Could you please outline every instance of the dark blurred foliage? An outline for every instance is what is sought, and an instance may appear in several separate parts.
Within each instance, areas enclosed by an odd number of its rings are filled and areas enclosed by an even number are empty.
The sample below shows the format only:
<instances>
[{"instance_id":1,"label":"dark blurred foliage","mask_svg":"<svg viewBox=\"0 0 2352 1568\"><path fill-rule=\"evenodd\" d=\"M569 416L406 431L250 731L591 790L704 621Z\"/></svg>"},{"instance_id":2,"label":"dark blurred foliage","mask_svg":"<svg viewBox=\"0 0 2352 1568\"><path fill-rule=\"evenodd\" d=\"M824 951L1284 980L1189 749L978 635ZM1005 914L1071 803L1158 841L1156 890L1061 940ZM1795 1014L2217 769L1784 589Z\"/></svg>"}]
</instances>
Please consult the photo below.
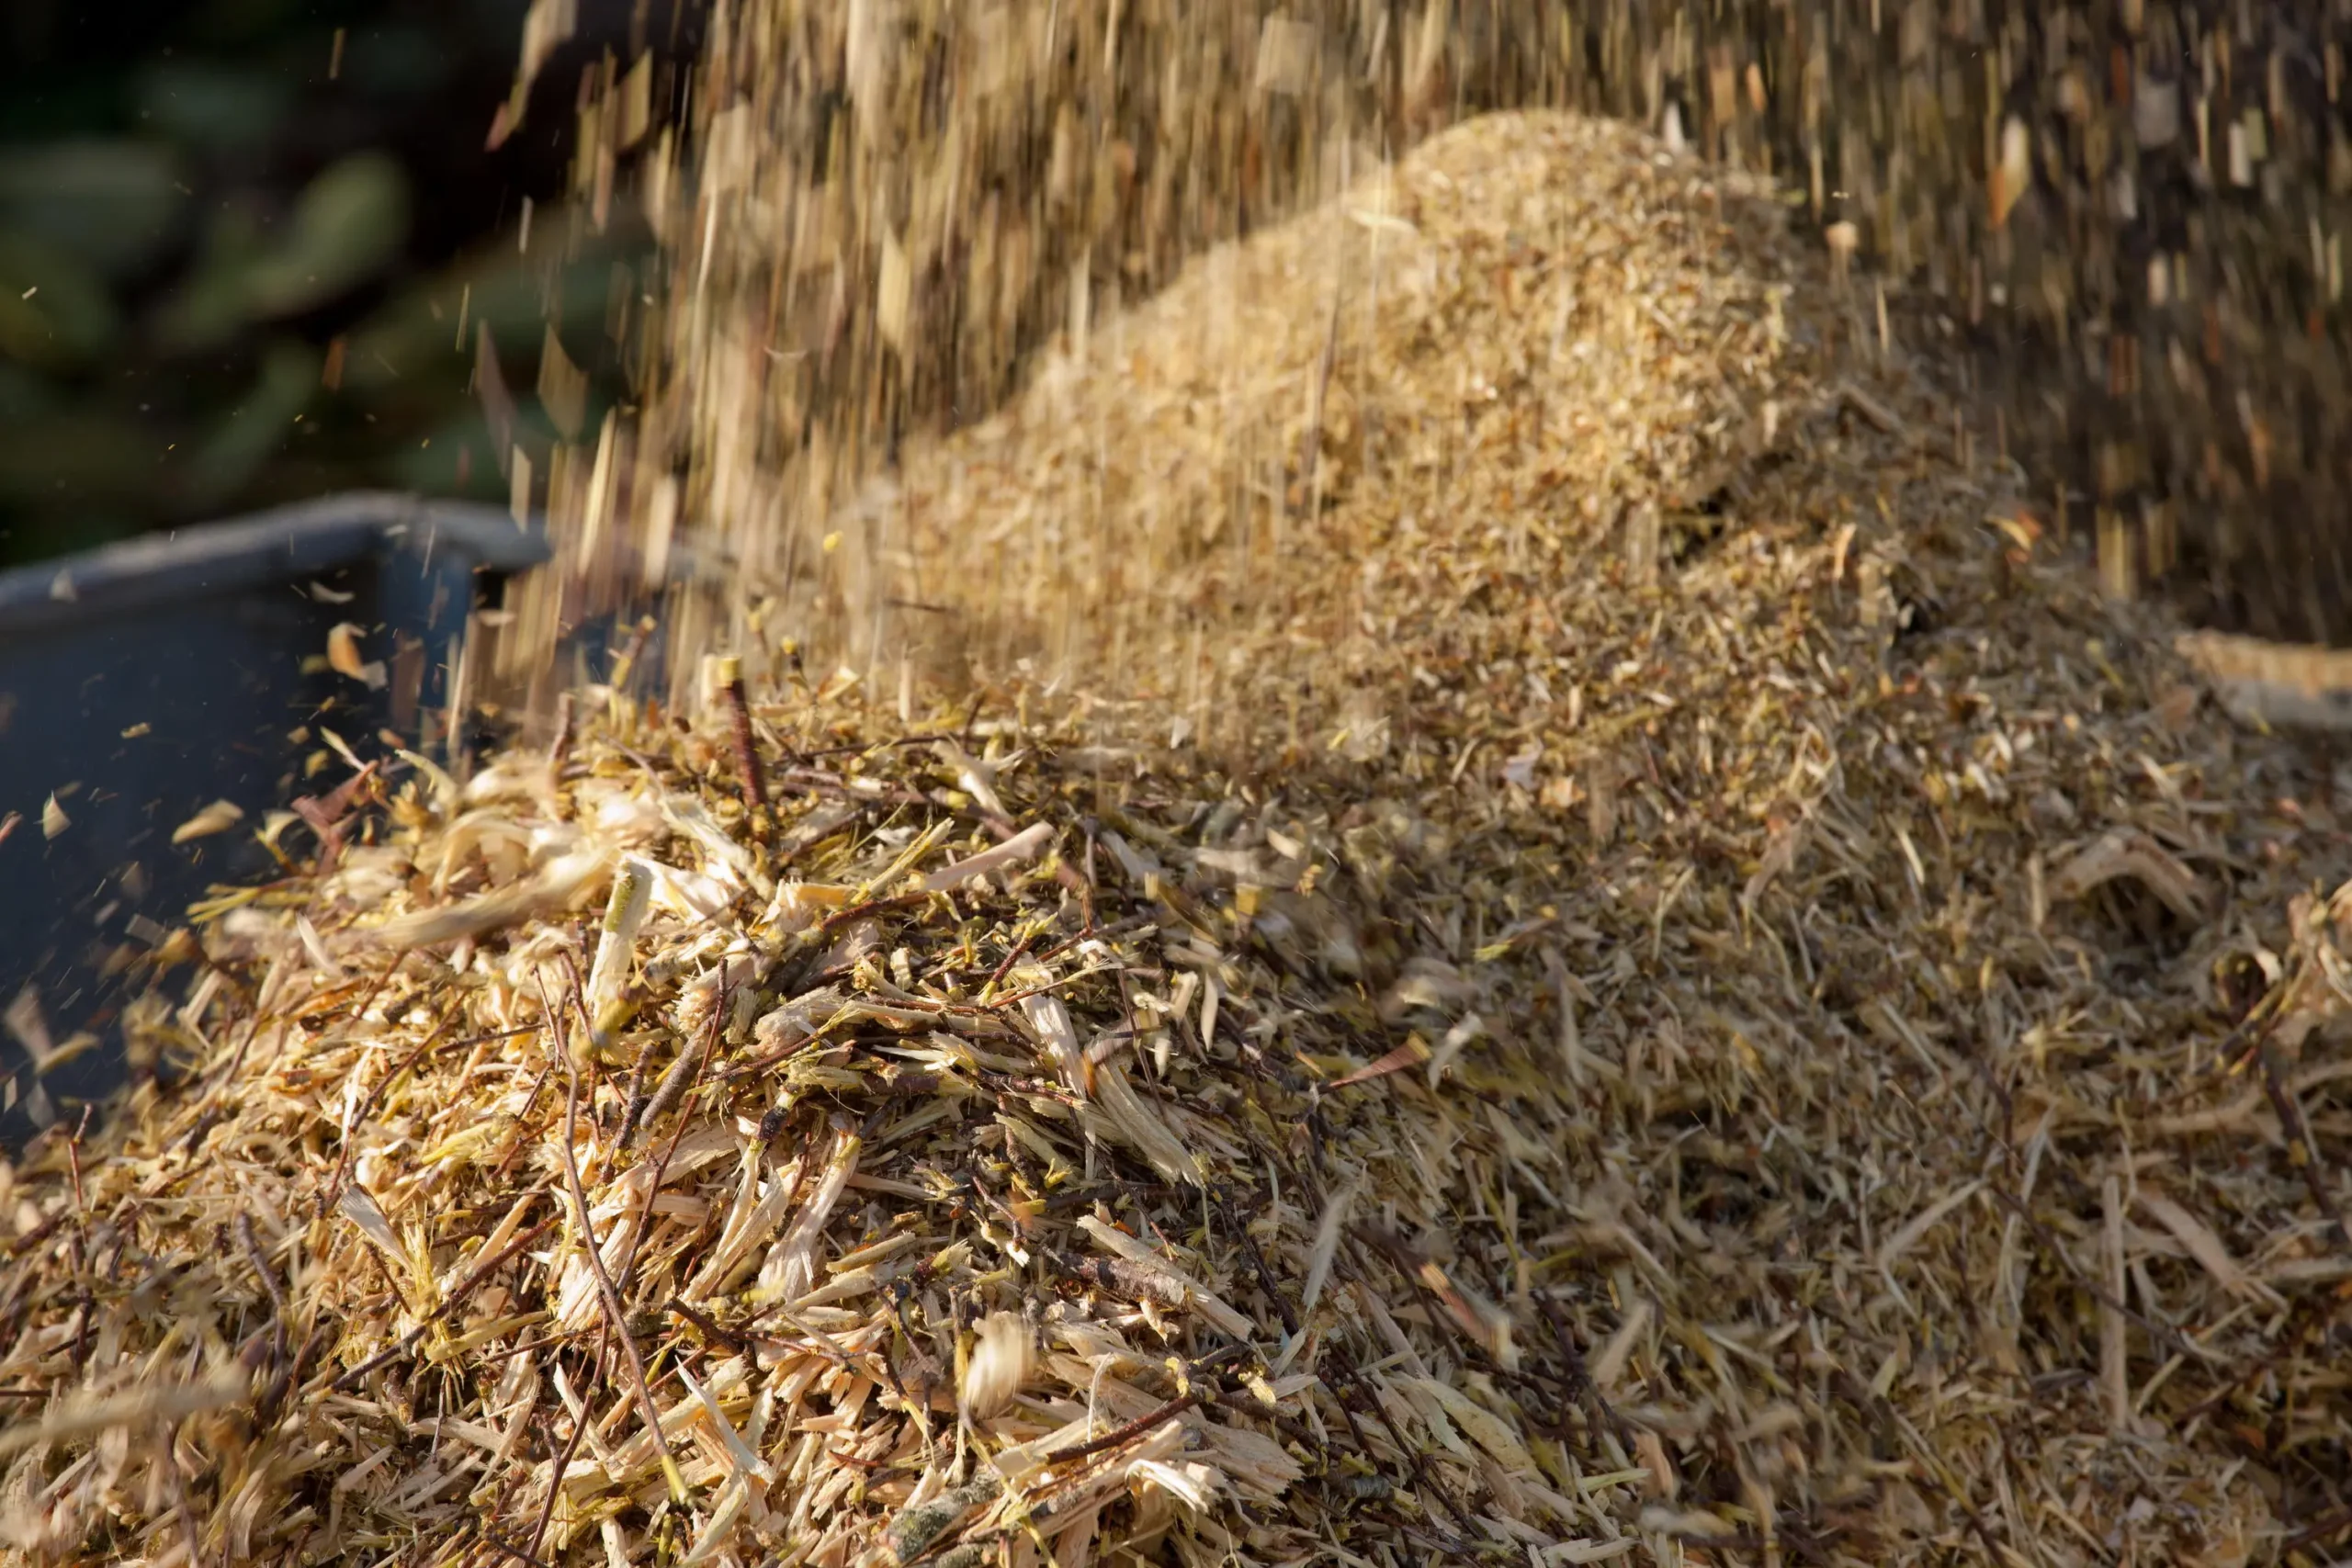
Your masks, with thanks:
<instances>
[{"instance_id":1,"label":"dark blurred foliage","mask_svg":"<svg viewBox=\"0 0 2352 1568\"><path fill-rule=\"evenodd\" d=\"M624 220L582 237L561 197L581 75L605 57L691 49L667 6L591 0L577 37L540 73L521 131L490 152L485 134L513 83L526 0L140 0L101 6L54 0L9 0L0 10L0 553L2 566L145 530L359 484L503 497L471 384L480 323L489 323L508 373L527 387L548 320L558 321L571 357L612 389L618 355L601 329L642 260L642 235ZM526 202L533 208L531 249L521 247Z\"/></svg>"}]
</instances>

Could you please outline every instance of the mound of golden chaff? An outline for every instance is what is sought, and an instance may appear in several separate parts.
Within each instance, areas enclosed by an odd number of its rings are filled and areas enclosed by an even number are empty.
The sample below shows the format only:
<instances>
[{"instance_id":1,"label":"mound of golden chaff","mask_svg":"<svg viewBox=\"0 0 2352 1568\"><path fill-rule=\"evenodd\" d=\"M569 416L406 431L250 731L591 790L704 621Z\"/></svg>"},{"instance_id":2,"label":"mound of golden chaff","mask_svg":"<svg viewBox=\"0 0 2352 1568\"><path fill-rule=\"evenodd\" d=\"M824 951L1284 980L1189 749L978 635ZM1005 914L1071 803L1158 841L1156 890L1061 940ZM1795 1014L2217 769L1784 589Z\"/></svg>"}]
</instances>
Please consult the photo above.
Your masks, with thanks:
<instances>
[{"instance_id":1,"label":"mound of golden chaff","mask_svg":"<svg viewBox=\"0 0 2352 1568\"><path fill-rule=\"evenodd\" d=\"M1021 614L1100 632L1031 648L1059 682L999 678L919 725L844 679L754 678L746 767L725 701L683 728L606 689L556 761L514 750L464 783L391 757L319 868L199 910L209 963L127 1021L169 1043L187 1078L24 1159L0 1294L0 1527L27 1560L915 1563L2298 1562L2339 1538L2347 1439L2352 1101L2341 988L2352 902L2300 896L2351 874L2331 783L2289 745L2237 734L2199 698L2153 618L2111 607L2044 551L1996 467L1955 447L1939 390L1858 297L1809 272L1752 201L1620 131L1531 116L1464 127L1399 170L1399 202L1335 220L1411 242L1421 284L1337 313L1287 231L1220 259L1271 322L1208 359L1178 352L1224 286L1191 281L1128 324L1169 350L1050 371L999 426L910 457L896 505L937 546L922 592L1015 655L975 563L1069 522L1080 467L1107 507L1193 508L1240 476L1284 507L1285 547L1180 581L1230 537L1105 590L1076 573ZM1283 398L1363 409L1350 468L1273 476ZM1266 378L1260 463L1182 461L1186 409Z\"/></svg>"}]
</instances>

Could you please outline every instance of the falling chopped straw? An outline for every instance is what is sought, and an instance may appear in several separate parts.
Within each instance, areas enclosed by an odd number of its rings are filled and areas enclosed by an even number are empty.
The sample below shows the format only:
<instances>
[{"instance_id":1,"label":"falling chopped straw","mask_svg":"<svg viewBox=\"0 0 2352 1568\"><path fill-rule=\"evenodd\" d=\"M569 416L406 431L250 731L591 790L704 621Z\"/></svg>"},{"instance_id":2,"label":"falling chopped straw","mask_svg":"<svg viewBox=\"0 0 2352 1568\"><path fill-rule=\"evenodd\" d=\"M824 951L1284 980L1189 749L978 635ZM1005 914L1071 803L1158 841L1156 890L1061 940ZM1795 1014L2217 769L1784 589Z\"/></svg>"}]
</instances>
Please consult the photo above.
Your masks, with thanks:
<instances>
[{"instance_id":1,"label":"falling chopped straw","mask_svg":"<svg viewBox=\"0 0 2352 1568\"><path fill-rule=\"evenodd\" d=\"M1396 168L1385 206L1317 212L1224 255L1228 300L1199 284L1094 322L1087 358L1041 377L994 427L904 452L898 501L933 603L1024 654L877 705L849 677L745 668L772 837L728 766L731 716L648 698L579 703L562 766L493 752L462 786L390 756L335 856L196 920L208 965L163 973L124 1026L153 1032L169 1068L76 1140L55 1131L7 1169L0 1360L0 1512L14 1550L55 1560L369 1561L429 1539L478 1561L921 1562L1616 1562L2286 1561L2341 1542L2352 1432L2337 1370L2351 1272L2329 1224L2347 1196L2345 933L2352 917L2331 781L2294 748L2190 703L2168 625L1983 526L2018 501L1997 467L1918 442L1950 399L1917 360L1840 355L1836 296L1753 189L1616 128L1531 115L1464 125ZM1379 313L1342 310L1312 493L1299 420L1329 343L1332 235L1365 241L1355 209L1385 215ZM995 558L1038 560L1051 579L1000 595ZM1078 628L1056 662L1023 600ZM1108 540L1159 553L1114 573ZM1299 490L1287 554L1265 547Z\"/></svg>"}]
</instances>

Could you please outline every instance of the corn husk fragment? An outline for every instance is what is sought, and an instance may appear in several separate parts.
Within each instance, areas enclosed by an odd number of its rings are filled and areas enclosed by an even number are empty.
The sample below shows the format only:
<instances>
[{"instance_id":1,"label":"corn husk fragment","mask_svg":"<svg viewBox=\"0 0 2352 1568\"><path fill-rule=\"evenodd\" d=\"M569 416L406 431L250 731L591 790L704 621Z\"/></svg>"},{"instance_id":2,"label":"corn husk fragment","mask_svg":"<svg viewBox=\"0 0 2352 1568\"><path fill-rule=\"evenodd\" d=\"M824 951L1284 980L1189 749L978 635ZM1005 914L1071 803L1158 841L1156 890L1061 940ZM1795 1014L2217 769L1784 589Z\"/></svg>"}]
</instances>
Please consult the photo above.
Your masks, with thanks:
<instances>
[{"instance_id":1,"label":"corn husk fragment","mask_svg":"<svg viewBox=\"0 0 2352 1568\"><path fill-rule=\"evenodd\" d=\"M217 800L200 810L173 830L172 843L180 844L221 832L235 825L243 816L243 810L232 803L225 800Z\"/></svg>"}]
</instances>

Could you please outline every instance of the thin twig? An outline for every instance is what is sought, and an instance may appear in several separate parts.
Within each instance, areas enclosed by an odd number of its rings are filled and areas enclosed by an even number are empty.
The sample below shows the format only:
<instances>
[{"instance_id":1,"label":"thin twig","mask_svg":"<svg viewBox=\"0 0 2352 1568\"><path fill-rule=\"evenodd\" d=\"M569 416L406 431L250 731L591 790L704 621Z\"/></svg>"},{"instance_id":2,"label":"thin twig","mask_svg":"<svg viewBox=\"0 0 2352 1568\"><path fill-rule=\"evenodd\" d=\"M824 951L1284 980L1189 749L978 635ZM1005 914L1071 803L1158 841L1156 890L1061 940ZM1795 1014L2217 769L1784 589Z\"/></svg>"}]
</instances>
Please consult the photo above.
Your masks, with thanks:
<instances>
[{"instance_id":1,"label":"thin twig","mask_svg":"<svg viewBox=\"0 0 2352 1568\"><path fill-rule=\"evenodd\" d=\"M548 750L547 762L551 773L560 774L573 739L576 699L572 692L567 689L557 697L556 728Z\"/></svg>"},{"instance_id":2,"label":"thin twig","mask_svg":"<svg viewBox=\"0 0 2352 1568\"><path fill-rule=\"evenodd\" d=\"M600 1253L576 1159L578 1071L571 1056L561 1015L548 1001L543 977L540 986L541 1000L555 1032L555 1055L564 1063L567 1076L565 1129L560 1145L565 1175L585 1252L614 1335L618 1338L642 1418L658 1452L673 1501L682 1507L688 1498L684 1482L661 1427L659 1410L651 1399L641 1356L628 1328L626 1308ZM591 1027L575 965L567 964L574 1005L580 1010L583 1027Z\"/></svg>"},{"instance_id":3,"label":"thin twig","mask_svg":"<svg viewBox=\"0 0 2352 1568\"><path fill-rule=\"evenodd\" d=\"M1213 1397L1200 1390L1183 1395L1101 1438L1047 1452L1041 1456L1047 1463L1058 1463L1083 1459L1124 1446L1198 1405L1208 1402Z\"/></svg>"},{"instance_id":4,"label":"thin twig","mask_svg":"<svg viewBox=\"0 0 2352 1568\"><path fill-rule=\"evenodd\" d=\"M1321 513L1323 472L1318 458L1325 418L1327 394L1336 361L1341 305L1340 293L1335 288L1329 312L1326 338L1313 390L1302 459L1302 476L1306 500L1306 521L1311 525Z\"/></svg>"},{"instance_id":5,"label":"thin twig","mask_svg":"<svg viewBox=\"0 0 2352 1568\"><path fill-rule=\"evenodd\" d=\"M526 1568L549 1568L536 1556L536 1541L532 1549L526 1550L510 1545L485 1526L477 1525L476 1531L480 1538L503 1557L526 1565Z\"/></svg>"},{"instance_id":6,"label":"thin twig","mask_svg":"<svg viewBox=\"0 0 2352 1568\"><path fill-rule=\"evenodd\" d=\"M1340 1341L1335 1338L1327 1343L1342 1368L1342 1387L1365 1402L1388 1431L1397 1450L1404 1455L1418 1485L1434 1494L1465 1535L1470 1529L1469 1520L1450 1494L1429 1475L1416 1450L1406 1440L1379 1402L1367 1394L1362 1374ZM1299 1331L1298 1322L1275 1281L1254 1235L1246 1224L1235 1224L1259 1277L1261 1288L1275 1303L1288 1335L1295 1337ZM1344 1393L1339 1403L1359 1451L1370 1462L1370 1447ZM1236 1223L1228 1209L1225 1211L1228 1224Z\"/></svg>"},{"instance_id":7,"label":"thin twig","mask_svg":"<svg viewBox=\"0 0 2352 1568\"><path fill-rule=\"evenodd\" d=\"M2334 1510L2298 1530L2279 1544L2278 1551L2282 1559L2295 1552L2316 1545L2326 1538L2352 1529L2352 1506Z\"/></svg>"},{"instance_id":8,"label":"thin twig","mask_svg":"<svg viewBox=\"0 0 2352 1568\"><path fill-rule=\"evenodd\" d=\"M2206 1362L2220 1359L2170 1325L2150 1318L2132 1308L2078 1267L2057 1238L2026 1206L1996 1184L1987 1183L1984 1190L2014 1213L2072 1274L2076 1283L2102 1305L2129 1318L2159 1342L2188 1360Z\"/></svg>"},{"instance_id":9,"label":"thin twig","mask_svg":"<svg viewBox=\"0 0 2352 1568\"><path fill-rule=\"evenodd\" d=\"M273 1360L282 1364L286 1354L288 1309L280 1285L258 1243L248 1213L241 1210L235 1217L234 1228L249 1265L259 1279L273 1305Z\"/></svg>"},{"instance_id":10,"label":"thin twig","mask_svg":"<svg viewBox=\"0 0 2352 1568\"><path fill-rule=\"evenodd\" d=\"M650 1062L650 1053L641 1051L632 1067L622 1097L624 1111L619 1130L615 1140L615 1147L627 1148L633 1144L637 1130L650 1103L643 1087Z\"/></svg>"},{"instance_id":11,"label":"thin twig","mask_svg":"<svg viewBox=\"0 0 2352 1568\"><path fill-rule=\"evenodd\" d=\"M837 911L820 923L815 933L818 940L830 936L845 925L883 913L917 907L927 903L936 896L929 891L865 900Z\"/></svg>"},{"instance_id":12,"label":"thin twig","mask_svg":"<svg viewBox=\"0 0 2352 1568\"><path fill-rule=\"evenodd\" d=\"M749 1336L729 1329L697 1309L674 1297L665 1305L665 1310L684 1318L709 1337L740 1353L750 1353L753 1348L753 1340Z\"/></svg>"},{"instance_id":13,"label":"thin twig","mask_svg":"<svg viewBox=\"0 0 2352 1568\"><path fill-rule=\"evenodd\" d=\"M652 1123L674 1110L698 1082L716 1044L721 1028L733 999L732 985L723 984L705 1032L699 1043L689 1043L624 1132L619 1143L622 1147L630 1146L649 1130ZM661 1167L666 1168L668 1154L665 1149ZM673 1134L670 1146L674 1147L677 1137ZM656 1185L660 1182L660 1171L657 1168Z\"/></svg>"},{"instance_id":14,"label":"thin twig","mask_svg":"<svg viewBox=\"0 0 2352 1568\"><path fill-rule=\"evenodd\" d=\"M203 1568L200 1535L181 1473L175 1452L181 1424L175 1423L165 1430L163 1452L156 1461L165 1482L166 1489L179 1520L189 1568Z\"/></svg>"},{"instance_id":15,"label":"thin twig","mask_svg":"<svg viewBox=\"0 0 2352 1568\"><path fill-rule=\"evenodd\" d=\"M746 692L739 660L730 658L724 661L721 689L727 707L731 738L744 804L750 815L754 833L764 833L768 799L761 761L758 755Z\"/></svg>"},{"instance_id":16,"label":"thin twig","mask_svg":"<svg viewBox=\"0 0 2352 1568\"><path fill-rule=\"evenodd\" d=\"M2256 1045L2265 1091L2288 1136L2294 1141L2290 1163L2299 1168L2317 1211L2328 1223L2339 1246L2352 1246L2352 1232L2347 1232L2346 1221L2328 1187L2319 1147L2312 1135L2297 1102L2284 1082L2275 1054L2267 1039Z\"/></svg>"},{"instance_id":17,"label":"thin twig","mask_svg":"<svg viewBox=\"0 0 2352 1568\"><path fill-rule=\"evenodd\" d=\"M331 1386L336 1392L347 1392L369 1374L412 1349L434 1325L465 1301L503 1265L546 1235L557 1221L554 1215L518 1235L475 1269L435 1308L399 1340L366 1361L339 1376ZM547 1190L545 1181L526 1196L526 1200Z\"/></svg>"},{"instance_id":18,"label":"thin twig","mask_svg":"<svg viewBox=\"0 0 2352 1568\"><path fill-rule=\"evenodd\" d=\"M680 1117L654 1166L642 1211L620 1270L621 1288L625 1291L630 1280L639 1252L652 1225L653 1210L671 1160L685 1128L685 1118ZM674 1070L653 1097L658 1109L648 1115L660 1115L700 1083L702 1066L715 1046L720 1025L731 1000L731 987L722 985L707 1033L699 1051L694 1053L695 1064L690 1079L673 1094L670 1083L681 1077Z\"/></svg>"},{"instance_id":19,"label":"thin twig","mask_svg":"<svg viewBox=\"0 0 2352 1568\"><path fill-rule=\"evenodd\" d=\"M1571 1386L1589 1395L1622 1445L1631 1445L1635 1438L1630 1424L1614 1408L1593 1380L1556 1300L1547 1292L1539 1298L1568 1368Z\"/></svg>"},{"instance_id":20,"label":"thin twig","mask_svg":"<svg viewBox=\"0 0 2352 1568\"><path fill-rule=\"evenodd\" d=\"M563 1480L582 1439L593 1415L583 1400L581 1410L575 1415L573 1429L554 1465L549 1489L527 1543L526 1551L535 1557L549 1525L558 1500L562 1491ZM591 1361L600 1369L609 1346L608 1326L600 1325L597 1344Z\"/></svg>"}]
</instances>

